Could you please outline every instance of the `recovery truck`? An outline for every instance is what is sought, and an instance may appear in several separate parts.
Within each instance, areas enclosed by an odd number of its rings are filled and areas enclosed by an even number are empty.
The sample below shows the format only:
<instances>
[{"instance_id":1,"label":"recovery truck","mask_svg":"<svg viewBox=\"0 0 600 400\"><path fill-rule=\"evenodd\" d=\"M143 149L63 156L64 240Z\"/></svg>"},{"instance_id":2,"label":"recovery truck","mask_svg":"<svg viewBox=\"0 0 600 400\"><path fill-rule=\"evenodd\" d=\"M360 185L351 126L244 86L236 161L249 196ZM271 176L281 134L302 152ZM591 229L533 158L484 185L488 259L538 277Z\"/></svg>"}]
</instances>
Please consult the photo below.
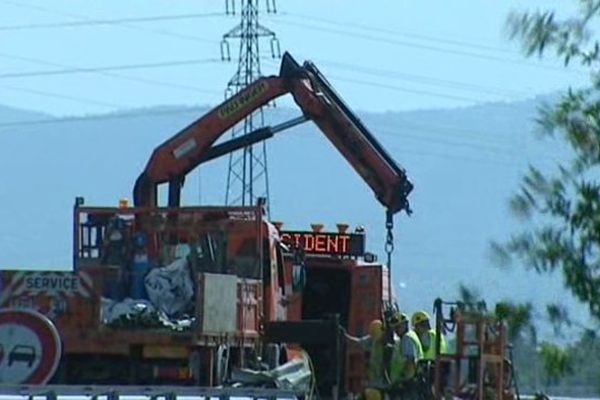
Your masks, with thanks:
<instances>
[{"instance_id":1,"label":"recovery truck","mask_svg":"<svg viewBox=\"0 0 600 400\"><path fill-rule=\"evenodd\" d=\"M212 388L230 378L232 367L256 366L257 355L275 365L293 356L295 344L308 352L313 362L319 397L347 397L361 392L365 374L364 353L344 347L339 334L340 326L354 336L364 335L371 320L382 317L384 304L392 302L388 268L378 263L364 250L364 232L348 232L348 225L339 224L337 232L324 232L319 224L308 231L285 231L281 223L267 221L264 205L237 207L181 207L180 194L186 175L200 164L273 136L277 132L310 119L314 121L367 183L387 210L388 239L391 239L391 217L400 210L409 210L407 199L412 187L403 170L391 159L356 116L347 107L312 63L297 64L289 54L284 55L279 75L259 79L158 147L134 187L135 207L86 207L79 198L74 207L74 272L3 272L4 290L0 298L0 307L32 308L52 318L60 334L64 353L52 383L81 384L111 384L111 394L195 395L225 398L236 395L255 398L278 397L276 390ZM420 398L427 399L453 398L511 400L514 396L512 369L506 367L504 327L500 321L456 307L445 316L441 299L435 304L437 334L456 332L455 349L447 354L438 354L433 365L424 365ZM256 109L284 93L291 93L304 114L299 118L219 144L214 143L225 131ZM135 260L151 260L159 279L144 279L149 298L152 289L165 296L155 298L160 322L142 319L152 305L136 304L138 315L110 321L106 314L122 305L124 281L131 292L137 290ZM48 394L101 394L106 388L59 386ZM2 388L4 394L44 394L47 387L22 387ZM146 389L134 386L115 388L116 384L159 384L197 384L194 388L172 387ZM157 206L157 185L169 183L167 207ZM174 312L172 305L187 292L186 281L192 289L191 301Z\"/></svg>"},{"instance_id":2,"label":"recovery truck","mask_svg":"<svg viewBox=\"0 0 600 400\"><path fill-rule=\"evenodd\" d=\"M283 57L279 75L260 78L156 148L133 188L134 207L89 207L78 197L74 209L73 272L24 271L3 273L4 289L0 298L0 307L32 308L50 317L58 329L63 345L62 359L52 382L72 384L163 384L184 383L214 387L229 378L233 367L254 367L258 356L276 363L291 358L295 344L307 350L314 362L317 386L322 396L331 393L336 397L360 392L364 373L364 354L344 350L339 325L355 335L366 334L368 322L381 316L383 304L391 301L388 270L363 252L364 233L349 233L342 227L336 232L282 232L266 218L264 203L238 207L181 207L180 196L186 175L203 163L273 136L278 132L309 120L314 122L375 193L378 200L386 207L388 233L391 238L392 216L401 210L410 211L407 198L413 187L402 170L332 88L314 64L307 62L300 66L287 52ZM214 144L226 131L256 109L285 94L290 94L303 113L300 117L218 144ZM151 301L146 303L126 298L140 289L140 278ZM158 206L157 186L168 183L167 206ZM128 310L117 318L118 310Z\"/></svg>"}]
</instances>

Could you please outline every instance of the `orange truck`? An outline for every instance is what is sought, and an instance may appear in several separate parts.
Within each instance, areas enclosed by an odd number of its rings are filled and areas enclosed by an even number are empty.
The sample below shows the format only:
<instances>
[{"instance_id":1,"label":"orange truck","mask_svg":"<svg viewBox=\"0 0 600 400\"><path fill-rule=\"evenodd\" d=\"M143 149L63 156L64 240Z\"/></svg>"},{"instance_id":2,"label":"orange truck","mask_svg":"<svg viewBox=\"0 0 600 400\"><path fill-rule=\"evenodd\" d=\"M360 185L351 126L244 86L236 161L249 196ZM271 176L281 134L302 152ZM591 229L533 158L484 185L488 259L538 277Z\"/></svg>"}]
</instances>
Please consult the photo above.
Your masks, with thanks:
<instances>
[{"instance_id":1,"label":"orange truck","mask_svg":"<svg viewBox=\"0 0 600 400\"><path fill-rule=\"evenodd\" d=\"M252 206L230 207L183 207L179 197L187 174L203 163L269 138L278 132L309 120L314 122L373 191L386 210L388 232L391 236L392 216L402 210L409 212L408 196L413 187L403 171L333 89L313 63L299 65L287 52L283 57L279 75L260 78L156 148L133 190L134 206L124 203L116 207L89 207L78 197L74 209L73 272L30 271L2 272L3 286L0 307L33 308L50 317L60 333L64 351L54 382L74 384L138 384L181 383L214 386L230 378L233 367L257 367L259 359L274 365L290 358L296 345L306 350L313 361L319 393L359 393L364 379L364 354L343 347L339 325L355 335L365 334L370 320L381 317L384 304L391 301L389 271L364 249L365 232L350 232L341 224L335 232L324 232L318 225L307 231L285 231L281 225L267 220L264 201ZM291 94L303 114L296 119L217 144L226 131L261 106L284 94ZM158 206L157 189L160 184L169 184L167 205Z\"/></svg>"}]
</instances>

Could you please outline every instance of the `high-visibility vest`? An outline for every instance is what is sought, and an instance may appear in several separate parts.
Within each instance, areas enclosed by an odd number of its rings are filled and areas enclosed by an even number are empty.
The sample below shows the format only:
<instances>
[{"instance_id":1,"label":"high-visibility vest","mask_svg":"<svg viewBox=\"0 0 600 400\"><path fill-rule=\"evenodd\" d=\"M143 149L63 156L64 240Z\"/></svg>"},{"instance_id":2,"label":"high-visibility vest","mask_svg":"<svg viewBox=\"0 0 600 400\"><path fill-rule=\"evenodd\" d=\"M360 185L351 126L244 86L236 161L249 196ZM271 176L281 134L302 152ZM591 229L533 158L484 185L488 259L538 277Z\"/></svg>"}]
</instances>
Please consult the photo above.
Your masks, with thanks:
<instances>
[{"instance_id":1,"label":"high-visibility vest","mask_svg":"<svg viewBox=\"0 0 600 400\"><path fill-rule=\"evenodd\" d=\"M415 362L419 361L420 360L424 357L424 354L421 342L418 336L415 331L411 330L409 330L406 334L407 338L408 336L414 344L416 348L416 353L417 351Z\"/></svg>"},{"instance_id":2,"label":"high-visibility vest","mask_svg":"<svg viewBox=\"0 0 600 400\"><path fill-rule=\"evenodd\" d=\"M431 329L425 334L429 335L429 345L427 346L422 345L423 351L423 359L430 360L434 360L436 356L436 352L435 350L437 334L435 329ZM440 339L440 353L446 353L446 344L445 339L443 334L441 334Z\"/></svg>"},{"instance_id":3,"label":"high-visibility vest","mask_svg":"<svg viewBox=\"0 0 600 400\"><path fill-rule=\"evenodd\" d=\"M405 357L403 353L402 343L402 339L395 343L390 368L390 379L392 383L396 383L412 378L405 367L406 363ZM413 343L415 350L415 358L414 362L416 363L423 358L423 353L420 341L419 341L418 337L414 331L409 331L404 335Z\"/></svg>"}]
</instances>

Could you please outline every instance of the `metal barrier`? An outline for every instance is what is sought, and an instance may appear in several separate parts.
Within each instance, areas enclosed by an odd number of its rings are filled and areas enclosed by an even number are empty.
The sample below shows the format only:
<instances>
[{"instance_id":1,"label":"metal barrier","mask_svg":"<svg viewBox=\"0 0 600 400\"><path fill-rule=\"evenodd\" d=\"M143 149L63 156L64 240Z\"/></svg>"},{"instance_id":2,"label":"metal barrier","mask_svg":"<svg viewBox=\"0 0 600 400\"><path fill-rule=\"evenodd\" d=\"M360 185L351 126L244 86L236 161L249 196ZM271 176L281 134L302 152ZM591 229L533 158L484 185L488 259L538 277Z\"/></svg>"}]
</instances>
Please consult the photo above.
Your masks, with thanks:
<instances>
[{"instance_id":1,"label":"metal barrier","mask_svg":"<svg viewBox=\"0 0 600 400\"><path fill-rule=\"evenodd\" d=\"M93 400L118 400L124 397L141 397L153 400L175 400L181 397L188 397L227 400L236 398L257 400L261 399L270 400L282 399L299 400L304 399L304 394L288 390L261 388L230 388L171 386L105 386L101 385L95 386L85 385L81 386L73 385L0 385L0 397L6 396L27 398L29 400L56 400L62 397L70 396L84 397Z\"/></svg>"}]
</instances>

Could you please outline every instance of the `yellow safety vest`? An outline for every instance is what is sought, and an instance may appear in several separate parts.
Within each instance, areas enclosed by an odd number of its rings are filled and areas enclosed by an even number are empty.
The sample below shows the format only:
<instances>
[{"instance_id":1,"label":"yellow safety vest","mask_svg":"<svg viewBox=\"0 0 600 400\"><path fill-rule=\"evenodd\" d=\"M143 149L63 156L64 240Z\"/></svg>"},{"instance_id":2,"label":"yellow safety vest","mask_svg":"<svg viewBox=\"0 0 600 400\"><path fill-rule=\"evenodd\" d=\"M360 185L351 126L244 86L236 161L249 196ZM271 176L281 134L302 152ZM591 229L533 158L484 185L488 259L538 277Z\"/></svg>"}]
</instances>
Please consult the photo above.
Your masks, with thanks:
<instances>
[{"instance_id":1,"label":"yellow safety vest","mask_svg":"<svg viewBox=\"0 0 600 400\"><path fill-rule=\"evenodd\" d=\"M400 340L395 343L390 369L390 379L392 383L397 383L413 377L408 372L405 367L405 357L402 350L402 340ZM404 335L409 338L415 347L415 358L414 362L416 363L423 358L423 354L422 347L417 335L414 331L409 331Z\"/></svg>"},{"instance_id":2,"label":"yellow safety vest","mask_svg":"<svg viewBox=\"0 0 600 400\"><path fill-rule=\"evenodd\" d=\"M428 360L434 360L436 356L435 350L437 334L435 329L430 329L427 333L429 336L429 346L422 345L423 353L423 359ZM440 339L440 353L446 353L446 344L445 339L442 333Z\"/></svg>"},{"instance_id":3,"label":"yellow safety vest","mask_svg":"<svg viewBox=\"0 0 600 400\"><path fill-rule=\"evenodd\" d=\"M416 357L415 362L418 361L423 358L424 354L422 346L418 336L415 331L411 330L409 330L406 334L412 341L415 345L417 354L416 353Z\"/></svg>"}]
</instances>

